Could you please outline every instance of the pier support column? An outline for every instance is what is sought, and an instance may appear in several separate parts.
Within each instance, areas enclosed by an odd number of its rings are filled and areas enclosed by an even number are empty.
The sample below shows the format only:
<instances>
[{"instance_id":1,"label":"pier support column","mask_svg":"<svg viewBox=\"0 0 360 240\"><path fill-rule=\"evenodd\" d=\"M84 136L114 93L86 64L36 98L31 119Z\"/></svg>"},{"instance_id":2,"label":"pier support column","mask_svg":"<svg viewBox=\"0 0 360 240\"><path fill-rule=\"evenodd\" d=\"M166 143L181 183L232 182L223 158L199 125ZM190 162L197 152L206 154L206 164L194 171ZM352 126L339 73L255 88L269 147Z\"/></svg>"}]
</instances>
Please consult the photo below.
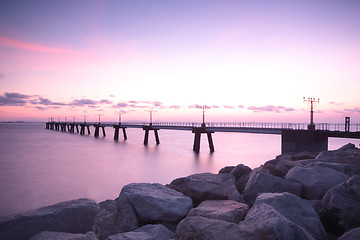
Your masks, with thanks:
<instances>
[{"instance_id":1,"label":"pier support column","mask_svg":"<svg viewBox=\"0 0 360 240\"><path fill-rule=\"evenodd\" d=\"M103 136L104 138L106 135L105 130L105 126L102 126Z\"/></svg>"},{"instance_id":2,"label":"pier support column","mask_svg":"<svg viewBox=\"0 0 360 240\"><path fill-rule=\"evenodd\" d=\"M99 137L99 125L94 125L95 129L94 137L95 135L95 137Z\"/></svg>"},{"instance_id":3,"label":"pier support column","mask_svg":"<svg viewBox=\"0 0 360 240\"><path fill-rule=\"evenodd\" d=\"M210 152L214 152L214 146L211 133L215 133L213 131L209 131L204 127L194 127L192 130L193 134L194 132L195 134L194 138L193 151L198 152L200 151L201 133L206 133L207 135L209 146Z\"/></svg>"},{"instance_id":4,"label":"pier support column","mask_svg":"<svg viewBox=\"0 0 360 240\"><path fill-rule=\"evenodd\" d=\"M79 129L77 124L76 127L77 133L79 133Z\"/></svg>"},{"instance_id":5,"label":"pier support column","mask_svg":"<svg viewBox=\"0 0 360 240\"><path fill-rule=\"evenodd\" d=\"M145 146L146 144L147 146L148 142L149 131L152 130L154 131L155 139L157 144L161 144L160 143L158 132L159 129L156 129L150 126L145 126L144 125L143 130L145 130L144 143Z\"/></svg>"},{"instance_id":6,"label":"pier support column","mask_svg":"<svg viewBox=\"0 0 360 240\"><path fill-rule=\"evenodd\" d=\"M285 129L282 130L281 143L282 154L290 152L299 152L304 151L315 152L324 151L328 150L328 138L329 137L317 130L295 130Z\"/></svg>"},{"instance_id":7,"label":"pier support column","mask_svg":"<svg viewBox=\"0 0 360 240\"><path fill-rule=\"evenodd\" d=\"M121 127L121 125L113 125L114 130L115 128L114 133L114 139L116 142L119 138L119 132L120 128L121 128L123 132L124 140L127 140L126 130L124 129L127 127Z\"/></svg>"}]
</instances>

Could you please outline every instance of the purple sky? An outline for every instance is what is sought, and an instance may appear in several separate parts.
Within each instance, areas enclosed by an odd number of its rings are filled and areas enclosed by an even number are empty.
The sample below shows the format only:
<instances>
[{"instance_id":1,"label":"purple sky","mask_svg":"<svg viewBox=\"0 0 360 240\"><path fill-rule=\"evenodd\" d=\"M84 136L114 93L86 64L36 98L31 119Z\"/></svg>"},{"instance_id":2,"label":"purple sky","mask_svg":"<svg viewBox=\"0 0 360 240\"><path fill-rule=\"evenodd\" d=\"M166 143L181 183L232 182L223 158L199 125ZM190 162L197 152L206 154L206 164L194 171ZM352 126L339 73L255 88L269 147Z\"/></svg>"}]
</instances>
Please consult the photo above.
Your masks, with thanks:
<instances>
[{"instance_id":1,"label":"purple sky","mask_svg":"<svg viewBox=\"0 0 360 240\"><path fill-rule=\"evenodd\" d=\"M155 1L84 1L0 0L0 120L45 120L50 117L63 117L87 115L96 120L96 114L101 112L108 121L116 120L116 111L124 110L126 120L144 120L149 117L145 109L158 109L153 119L164 121L201 121L201 110L191 107L199 104L213 106L207 112L207 121L223 121L308 122L308 107L303 101L303 96L320 98L315 120L321 122L343 122L344 116L350 116L353 122L360 122L360 1L355 0L297 1Z\"/></svg>"}]
</instances>

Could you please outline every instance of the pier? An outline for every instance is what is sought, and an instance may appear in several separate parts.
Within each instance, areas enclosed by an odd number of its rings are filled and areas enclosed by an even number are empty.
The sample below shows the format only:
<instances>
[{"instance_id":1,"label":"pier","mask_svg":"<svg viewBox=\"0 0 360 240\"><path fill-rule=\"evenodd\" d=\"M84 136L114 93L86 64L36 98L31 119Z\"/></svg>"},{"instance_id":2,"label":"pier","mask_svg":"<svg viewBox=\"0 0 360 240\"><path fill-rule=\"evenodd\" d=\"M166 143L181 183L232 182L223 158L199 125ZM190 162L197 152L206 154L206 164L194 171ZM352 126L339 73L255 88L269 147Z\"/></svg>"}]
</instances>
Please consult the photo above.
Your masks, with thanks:
<instances>
[{"instance_id":1,"label":"pier","mask_svg":"<svg viewBox=\"0 0 360 240\"><path fill-rule=\"evenodd\" d=\"M345 119L345 124L329 124L325 123L308 125L300 123L253 123L249 122L229 123L225 122L219 123L195 123L167 122L145 123L95 123L91 122L87 123L81 122L53 122L55 121L46 122L46 129L72 133L80 133L80 135L91 134L90 127L94 127L94 137L106 136L105 128L110 127L114 128L114 140L118 142L121 128L124 140L128 139L126 131L127 128L138 128L144 130L144 145L148 144L150 131L154 133L156 144L160 144L159 130L174 130L191 131L194 135L193 152L200 152L201 135L206 134L208 141L210 153L215 151L212 134L219 132L251 133L256 134L272 134L281 135L281 145L282 153L305 151L312 151L312 152L328 150L328 137L343 138L347 138L360 139L360 124L350 124L350 119Z\"/></svg>"}]
</instances>

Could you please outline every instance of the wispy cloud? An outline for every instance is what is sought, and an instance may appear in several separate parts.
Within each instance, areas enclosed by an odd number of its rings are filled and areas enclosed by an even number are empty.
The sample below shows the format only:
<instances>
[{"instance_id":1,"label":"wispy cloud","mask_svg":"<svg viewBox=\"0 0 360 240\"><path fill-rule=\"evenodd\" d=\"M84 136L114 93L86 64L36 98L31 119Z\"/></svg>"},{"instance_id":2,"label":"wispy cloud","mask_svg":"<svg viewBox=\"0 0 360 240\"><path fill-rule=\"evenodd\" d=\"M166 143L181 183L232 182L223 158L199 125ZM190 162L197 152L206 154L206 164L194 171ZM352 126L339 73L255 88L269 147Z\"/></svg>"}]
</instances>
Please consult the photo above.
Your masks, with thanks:
<instances>
[{"instance_id":1,"label":"wispy cloud","mask_svg":"<svg viewBox=\"0 0 360 240\"><path fill-rule=\"evenodd\" d=\"M0 96L0 106L23 106L27 103L27 99L28 99L32 96L16 93L6 93L2 96Z\"/></svg>"},{"instance_id":2,"label":"wispy cloud","mask_svg":"<svg viewBox=\"0 0 360 240\"><path fill-rule=\"evenodd\" d=\"M348 108L344 109L345 112L349 112L360 113L360 108L356 107L354 108Z\"/></svg>"},{"instance_id":3,"label":"wispy cloud","mask_svg":"<svg viewBox=\"0 0 360 240\"><path fill-rule=\"evenodd\" d=\"M28 50L31 51L41 52L50 53L70 53L71 51L67 49L61 48L51 47L43 45L33 43L19 40L2 36L0 34L0 44L1 46L10 47Z\"/></svg>"},{"instance_id":4,"label":"wispy cloud","mask_svg":"<svg viewBox=\"0 0 360 240\"><path fill-rule=\"evenodd\" d=\"M259 107L255 106L251 106L246 109L253 111L254 112L272 112L279 113L284 112L295 111L295 109L293 108L286 107L282 106L278 106L269 105L265 106L261 106Z\"/></svg>"}]
</instances>

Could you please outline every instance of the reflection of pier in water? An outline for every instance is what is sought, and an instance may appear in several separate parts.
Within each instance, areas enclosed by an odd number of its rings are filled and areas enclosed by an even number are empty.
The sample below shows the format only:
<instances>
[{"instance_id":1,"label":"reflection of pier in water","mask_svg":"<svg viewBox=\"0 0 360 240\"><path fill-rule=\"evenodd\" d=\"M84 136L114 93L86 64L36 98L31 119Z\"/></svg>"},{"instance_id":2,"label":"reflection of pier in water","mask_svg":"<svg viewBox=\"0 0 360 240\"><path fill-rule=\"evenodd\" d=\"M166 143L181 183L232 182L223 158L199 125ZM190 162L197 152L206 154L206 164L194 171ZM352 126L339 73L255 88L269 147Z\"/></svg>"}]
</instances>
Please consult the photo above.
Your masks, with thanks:
<instances>
[{"instance_id":1,"label":"reflection of pier in water","mask_svg":"<svg viewBox=\"0 0 360 240\"><path fill-rule=\"evenodd\" d=\"M156 143L160 144L158 131L162 129L167 130L180 130L191 131L195 134L194 139L193 149L196 153L200 151L200 146L201 134L207 134L210 152L214 152L214 146L212 138L212 134L216 132L233 132L246 133L269 134L276 134L281 135L282 153L302 151L322 151L328 149L328 137L345 138L351 138L360 139L360 124L350 124L348 117L344 124L316 124L312 125L293 123L251 123L247 122L239 123L182 123L160 122L147 124L145 123L101 123L61 122L53 122L55 121L46 122L46 129L65 132L75 133L80 133L81 135L90 134L90 127L94 127L94 136L99 137L101 128L104 137L106 136L105 127L114 127L114 140L119 140L120 129L122 129L124 140L127 140L126 128L139 128L145 130L144 144L147 145L150 130L154 132Z\"/></svg>"}]
</instances>

